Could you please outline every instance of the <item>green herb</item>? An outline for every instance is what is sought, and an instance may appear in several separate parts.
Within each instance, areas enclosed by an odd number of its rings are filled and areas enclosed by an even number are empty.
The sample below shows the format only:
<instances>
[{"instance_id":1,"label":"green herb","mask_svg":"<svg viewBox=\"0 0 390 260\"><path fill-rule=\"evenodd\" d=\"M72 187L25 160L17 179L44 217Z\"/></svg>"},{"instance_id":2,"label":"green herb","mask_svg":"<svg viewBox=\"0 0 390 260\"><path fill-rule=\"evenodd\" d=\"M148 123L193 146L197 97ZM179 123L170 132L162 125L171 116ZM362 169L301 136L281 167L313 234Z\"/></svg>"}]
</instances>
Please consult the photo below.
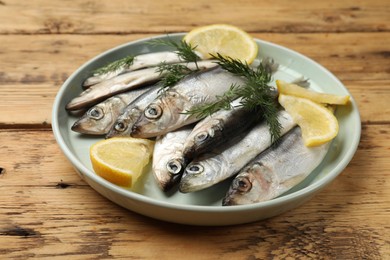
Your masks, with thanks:
<instances>
[{"instance_id":1,"label":"green herb","mask_svg":"<svg viewBox=\"0 0 390 260\"><path fill-rule=\"evenodd\" d=\"M252 81L250 81L240 89L240 93L239 94L242 98L241 105L249 110L254 111L264 118L270 128L271 140L273 142L279 139L281 131L281 126L277 116L279 110L276 100L277 95L276 91L272 91L267 85L261 85Z\"/></svg>"},{"instance_id":2,"label":"green herb","mask_svg":"<svg viewBox=\"0 0 390 260\"><path fill-rule=\"evenodd\" d=\"M192 72L189 68L184 65L180 64L168 64L164 62L163 62L158 65L158 66L156 71L163 75L160 81L161 87L160 91L164 91L174 85L179 81Z\"/></svg>"},{"instance_id":3,"label":"green herb","mask_svg":"<svg viewBox=\"0 0 390 260\"><path fill-rule=\"evenodd\" d=\"M234 84L232 85L231 85L229 90L222 95L220 96L216 96L217 101L213 103L201 105L194 108L184 113L194 115L198 118L203 118L212 114L219 110L223 109L224 110L228 110L232 109L232 107L231 102L239 97L239 90L240 86Z\"/></svg>"},{"instance_id":4,"label":"green herb","mask_svg":"<svg viewBox=\"0 0 390 260\"><path fill-rule=\"evenodd\" d=\"M130 56L130 55L123 58L110 63L103 67L97 69L93 72L99 75L107 73L121 69L125 67L128 67L132 65L134 61L134 56Z\"/></svg>"},{"instance_id":5,"label":"green herb","mask_svg":"<svg viewBox=\"0 0 390 260\"><path fill-rule=\"evenodd\" d=\"M229 57L225 57L218 53L215 55L210 55L217 60L216 63L220 65L224 69L238 76L244 77L248 82L258 83L259 87L269 89L267 85L271 79L271 71L262 64L260 64L256 70L252 69L246 62L244 63L237 59L234 59Z\"/></svg>"},{"instance_id":6,"label":"green herb","mask_svg":"<svg viewBox=\"0 0 390 260\"><path fill-rule=\"evenodd\" d=\"M193 62L195 63L197 68L198 68L197 61L201 60L200 59L196 54L194 51L196 47L197 46L193 47L189 44L184 41L177 42L173 41L168 35L167 40L163 39L155 39L150 41L149 44L153 45L157 45L168 46L175 48L179 57L185 62Z\"/></svg>"},{"instance_id":7,"label":"green herb","mask_svg":"<svg viewBox=\"0 0 390 260\"><path fill-rule=\"evenodd\" d=\"M169 35L166 39L156 39L149 42L149 44L154 45L158 45L169 46L175 48L179 57L185 62L195 62L196 70L191 70L186 66L182 64L168 64L164 62L160 63L157 67L157 72L163 74L162 78L160 82L161 86L161 91L165 91L176 84L179 81L189 74L199 71L199 68L197 63L200 59L194 51L196 47L193 47L189 44L184 41L176 42L169 38Z\"/></svg>"},{"instance_id":8,"label":"green herb","mask_svg":"<svg viewBox=\"0 0 390 260\"><path fill-rule=\"evenodd\" d=\"M232 85L229 90L222 95L217 97L217 101L213 103L199 106L185 113L194 115L198 117L204 117L222 109L231 109L231 102L236 99L240 98L240 106L252 111L255 111L265 119L270 128L271 138L272 142L276 141L280 136L281 130L281 126L277 118L278 108L276 100L276 94L268 85L271 79L271 73L269 69L261 64L254 70L249 65L238 60L217 54L218 55L212 56L217 59L217 63L224 69L236 75L244 78L245 82L242 86L236 85Z\"/></svg>"}]
</instances>

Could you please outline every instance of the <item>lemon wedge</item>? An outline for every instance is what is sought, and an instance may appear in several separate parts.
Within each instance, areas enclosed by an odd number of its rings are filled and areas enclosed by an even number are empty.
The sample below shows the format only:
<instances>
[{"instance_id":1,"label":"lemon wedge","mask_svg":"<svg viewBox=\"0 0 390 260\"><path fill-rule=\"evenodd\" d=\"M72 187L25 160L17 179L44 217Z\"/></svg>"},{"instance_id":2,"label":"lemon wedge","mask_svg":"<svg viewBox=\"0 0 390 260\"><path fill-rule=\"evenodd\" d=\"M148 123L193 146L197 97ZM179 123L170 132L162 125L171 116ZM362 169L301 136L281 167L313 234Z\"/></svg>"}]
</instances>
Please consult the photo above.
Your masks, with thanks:
<instances>
[{"instance_id":1,"label":"lemon wedge","mask_svg":"<svg viewBox=\"0 0 390 260\"><path fill-rule=\"evenodd\" d=\"M90 157L93 168L96 174L111 182L120 186L131 188L142 173L144 168L149 162L153 152L154 142L147 139L130 138L125 137L119 138L113 138L102 140L92 145L90 149Z\"/></svg>"},{"instance_id":2,"label":"lemon wedge","mask_svg":"<svg viewBox=\"0 0 390 260\"><path fill-rule=\"evenodd\" d=\"M276 84L277 86L278 92L282 94L295 96L303 98L306 98L318 103L330 104L339 105L344 105L348 103L350 99L350 95L345 95L345 96L329 94L321 93L306 89L295 84L285 82L285 81L280 80L276 80Z\"/></svg>"},{"instance_id":3,"label":"lemon wedge","mask_svg":"<svg viewBox=\"0 0 390 260\"><path fill-rule=\"evenodd\" d=\"M195 50L201 54L206 59L211 57L210 53L214 55L218 53L225 57L229 57L240 60L242 62L252 63L257 56L258 52L258 45L251 36L241 29L231 25L223 24L216 24L195 28L186 34L183 40L196 48Z\"/></svg>"},{"instance_id":4,"label":"lemon wedge","mask_svg":"<svg viewBox=\"0 0 390 260\"><path fill-rule=\"evenodd\" d=\"M301 98L282 94L280 94L278 100L281 105L292 117L295 122L300 126L304 143L307 147L317 146L328 142L338 135L339 127L338 122L331 109L329 109L322 105L305 98Z\"/></svg>"}]
</instances>

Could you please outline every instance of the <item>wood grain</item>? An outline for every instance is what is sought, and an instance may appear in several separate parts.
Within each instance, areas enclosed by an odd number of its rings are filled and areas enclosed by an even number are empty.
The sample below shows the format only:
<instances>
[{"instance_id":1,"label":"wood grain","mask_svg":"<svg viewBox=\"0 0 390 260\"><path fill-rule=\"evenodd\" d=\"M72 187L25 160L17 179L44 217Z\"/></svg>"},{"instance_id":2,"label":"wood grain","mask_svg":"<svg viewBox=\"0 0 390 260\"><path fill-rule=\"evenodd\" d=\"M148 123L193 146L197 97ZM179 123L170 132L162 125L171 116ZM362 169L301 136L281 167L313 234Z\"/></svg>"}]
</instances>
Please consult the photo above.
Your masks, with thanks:
<instances>
[{"instance_id":1,"label":"wood grain","mask_svg":"<svg viewBox=\"0 0 390 260\"><path fill-rule=\"evenodd\" d=\"M0 85L0 93L2 93L2 98L4 102L0 103L0 128L17 128L29 126L36 128L45 128L50 127L51 121L51 115L53 103L58 90L59 86L55 85L39 84L30 84L26 85L18 84L13 85ZM345 81L343 82L357 102L363 124L370 123L390 122L390 108L388 105L390 94L390 80L384 80L373 81Z\"/></svg>"},{"instance_id":2,"label":"wood grain","mask_svg":"<svg viewBox=\"0 0 390 260\"><path fill-rule=\"evenodd\" d=\"M0 0L0 124L0 259L221 259L390 259L390 160L390 109L388 103L390 96L390 2L382 0L357 0L329 1L245 0L241 1L223 0L210 1L168 0L154 1L52 0ZM197 26L213 23L228 23L241 27L255 37L281 45L299 52L313 59L334 73L350 91L359 106L362 122L362 135L358 150L351 162L336 180L314 198L300 207L273 218L243 225L222 227L196 227L172 224L150 219L119 207L101 196L81 180L60 150L50 129L53 100L62 83L81 65L105 50L136 39L172 32L185 32Z\"/></svg>"},{"instance_id":3,"label":"wood grain","mask_svg":"<svg viewBox=\"0 0 390 260\"><path fill-rule=\"evenodd\" d=\"M97 35L92 37L88 35L58 35L54 36L48 35L16 35L12 37L0 35L2 46L0 53L0 84L13 83L31 84L36 83L51 83L59 85L81 65L102 52L128 42L154 35L138 34L130 35ZM261 39L281 45L301 53L313 59L327 68L342 80L390 80L390 64L389 60L390 50L390 33L354 33L332 34L321 33L309 34L286 34L278 33L266 34L252 33L253 37Z\"/></svg>"},{"instance_id":4,"label":"wood grain","mask_svg":"<svg viewBox=\"0 0 390 260\"><path fill-rule=\"evenodd\" d=\"M90 35L59 35L55 37L48 35L33 36L29 35L7 36L0 36L3 47L0 57L0 92L4 101L0 105L0 109L5 112L0 114L0 123L5 127L27 124L37 126L41 125L48 126L51 122L51 108L56 94L60 86L76 69L91 58L108 49L132 40L143 38L149 36L144 34L140 35L129 35L109 36L105 35L93 36L93 42ZM361 110L363 122L377 122L390 120L387 103L390 96L390 33L346 33L339 34L253 34L254 37L262 39L282 45L304 54L318 62L340 78L356 99ZM17 116L21 114L25 117ZM98 46L95 42L99 42Z\"/></svg>"},{"instance_id":5,"label":"wood grain","mask_svg":"<svg viewBox=\"0 0 390 260\"><path fill-rule=\"evenodd\" d=\"M44 0L22 1L16 1L2 0L0 7L0 33L7 34L13 33L24 34L53 34L64 33L81 34L116 33L122 34L152 32L176 32L187 31L196 26L217 23L229 23L240 27L250 32L342 32L390 31L389 5L384 0L358 1L351 0L339 1L323 1L314 4L303 2L297 3L288 0L262 1L247 0L243 1L228 1L218 0L210 2L206 0L190 1L186 0L180 1L165 0L157 1L150 0L136 1L88 1L84 0L68 1L48 1Z\"/></svg>"},{"instance_id":6,"label":"wood grain","mask_svg":"<svg viewBox=\"0 0 390 260\"><path fill-rule=\"evenodd\" d=\"M307 203L296 209L274 218L259 222L236 226L222 227L193 227L165 223L140 216L113 204L94 191L79 178L59 149L50 131L0 131L0 140L7 140L7 145L0 148L0 158L5 158L0 166L6 169L6 173L0 175L0 254L7 259L33 257L46 260L54 256L62 258L81 255L85 258L170 258L170 256L208 259L223 258L249 259L282 258L323 258L334 259L342 255L347 259L383 259L389 251L390 238L388 217L390 198L390 164L388 160L388 141L390 137L390 125L370 125L364 127L359 148L351 163L333 183ZM375 179L370 175L375 172Z\"/></svg>"}]
</instances>

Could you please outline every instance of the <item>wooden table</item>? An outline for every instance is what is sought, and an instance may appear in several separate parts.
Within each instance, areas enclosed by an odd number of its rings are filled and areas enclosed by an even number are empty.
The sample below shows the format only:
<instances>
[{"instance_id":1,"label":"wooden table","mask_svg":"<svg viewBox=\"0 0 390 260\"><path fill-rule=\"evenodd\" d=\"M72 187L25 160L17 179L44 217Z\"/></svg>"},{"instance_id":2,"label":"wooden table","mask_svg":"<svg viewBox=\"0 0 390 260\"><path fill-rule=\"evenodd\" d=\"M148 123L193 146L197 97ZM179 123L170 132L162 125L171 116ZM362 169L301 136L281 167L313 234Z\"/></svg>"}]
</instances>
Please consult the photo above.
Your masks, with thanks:
<instances>
[{"instance_id":1,"label":"wooden table","mask_svg":"<svg viewBox=\"0 0 390 260\"><path fill-rule=\"evenodd\" d=\"M0 120L0 258L11 259L37 258L41 259L98 258L159 259L215 259L219 258L236 259L390 259L390 105L390 2L385 0L302 1L280 0L214 1L160 0L125 1L121 0L99 1L0 0ZM166 223L144 217L119 207L101 196L80 179L55 142L51 128L51 110L54 98L63 81L82 64L101 52L120 44L152 35L187 31L197 26L215 23L228 23L241 27L255 37L291 48L315 60L333 72L348 88L359 105L362 122L362 135L358 150L350 164L330 186L303 206L274 218L244 225L223 227L194 227Z\"/></svg>"}]
</instances>

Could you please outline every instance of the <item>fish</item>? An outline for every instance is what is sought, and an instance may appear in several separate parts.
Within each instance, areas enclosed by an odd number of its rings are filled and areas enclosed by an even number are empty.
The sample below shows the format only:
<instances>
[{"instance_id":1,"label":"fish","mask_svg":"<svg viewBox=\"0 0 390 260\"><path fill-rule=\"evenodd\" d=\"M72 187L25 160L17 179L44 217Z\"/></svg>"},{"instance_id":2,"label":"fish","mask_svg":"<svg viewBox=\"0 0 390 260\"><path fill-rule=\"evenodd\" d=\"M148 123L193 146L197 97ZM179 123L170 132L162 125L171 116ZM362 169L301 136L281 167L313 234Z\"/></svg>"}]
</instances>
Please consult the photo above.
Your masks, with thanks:
<instances>
[{"instance_id":1,"label":"fish","mask_svg":"<svg viewBox=\"0 0 390 260\"><path fill-rule=\"evenodd\" d=\"M96 73L86 79L83 83L83 87L86 88L106 80L108 80L117 76L128 72L150 67L156 66L162 62L167 64L183 62L177 52L167 51L162 52L157 52L142 54L140 54L134 57L133 61L130 65L124 64L116 69L116 70L104 73Z\"/></svg>"},{"instance_id":2,"label":"fish","mask_svg":"<svg viewBox=\"0 0 390 260\"><path fill-rule=\"evenodd\" d=\"M118 94L103 101L90 108L87 112L72 125L71 129L76 132L84 134L95 135L103 135L107 134L124 108L137 98L144 93L150 89L145 87L143 88L137 89L126 92L127 93Z\"/></svg>"},{"instance_id":3,"label":"fish","mask_svg":"<svg viewBox=\"0 0 390 260\"><path fill-rule=\"evenodd\" d=\"M66 106L66 110L78 110L87 107L91 106L104 100L114 95L133 89L149 84L152 84L156 82L160 79L160 73L156 72L156 68L149 68L130 72L120 75L109 80L96 84L85 90L78 96L72 99Z\"/></svg>"},{"instance_id":4,"label":"fish","mask_svg":"<svg viewBox=\"0 0 390 260\"><path fill-rule=\"evenodd\" d=\"M263 118L262 111L250 110L240 105L241 99L236 99L231 104L231 110L226 110L222 109L206 117L196 124L193 130L184 143L184 158L191 159L202 154L210 151L213 149L238 136L252 127ZM274 95L276 104L277 91L272 88L272 94Z\"/></svg>"},{"instance_id":5,"label":"fish","mask_svg":"<svg viewBox=\"0 0 390 260\"><path fill-rule=\"evenodd\" d=\"M231 110L220 110L208 116L197 123L190 134L189 134L184 143L183 156L189 160L199 155L210 151L216 147L221 145L230 140L240 135L251 127L261 118L260 114L242 107L235 107L240 103L237 99L232 105Z\"/></svg>"},{"instance_id":6,"label":"fish","mask_svg":"<svg viewBox=\"0 0 390 260\"><path fill-rule=\"evenodd\" d=\"M329 149L330 142L316 147L306 147L303 141L300 128L296 127L280 139L278 143L257 156L245 167L239 173L233 180L226 195L223 199L222 205L227 206L249 204L270 200L279 196L286 192L304 180L323 160Z\"/></svg>"},{"instance_id":7,"label":"fish","mask_svg":"<svg viewBox=\"0 0 390 260\"><path fill-rule=\"evenodd\" d=\"M249 132L241 134L239 138L227 143L223 146L218 147L214 150L193 159L187 166L182 176L179 186L179 190L184 193L202 190L233 176L256 156L271 146L271 135L267 124L264 120L256 124ZM281 137L296 125L291 116L286 111L282 110L277 113L278 120L281 125Z\"/></svg>"},{"instance_id":8,"label":"fish","mask_svg":"<svg viewBox=\"0 0 390 260\"><path fill-rule=\"evenodd\" d=\"M186 112L202 104L207 104L216 101L217 97L224 94L234 84L239 85L243 83L244 79L228 72L219 67L217 67L206 71L189 75L165 92L145 108L144 112L138 121L134 124L131 136L142 138L148 138L158 136L195 122L202 119Z\"/></svg>"},{"instance_id":9,"label":"fish","mask_svg":"<svg viewBox=\"0 0 390 260\"><path fill-rule=\"evenodd\" d=\"M131 131L134 124L139 118L146 107L151 102L158 96L160 90L160 86L157 82L156 84L149 88L149 90L144 93L137 98L123 109L121 113L116 119L114 123L109 130L105 137L108 138L123 136L130 136Z\"/></svg>"},{"instance_id":10,"label":"fish","mask_svg":"<svg viewBox=\"0 0 390 260\"><path fill-rule=\"evenodd\" d=\"M174 185L180 181L181 175L185 168L187 162L183 156L183 144L185 139L192 130L192 126L186 126L156 138L153 155L153 160L152 164L153 174L159 186L163 191L167 191L171 189Z\"/></svg>"},{"instance_id":11,"label":"fish","mask_svg":"<svg viewBox=\"0 0 390 260\"><path fill-rule=\"evenodd\" d=\"M77 110L94 105L114 95L125 92L129 90L152 84L160 80L167 72L160 73L155 67L143 69L129 72L115 77L97 84L96 84L85 90L78 96L72 99L66 106L66 110ZM198 68L195 63L182 63L192 70L198 69L203 70L217 65L211 61L197 61Z\"/></svg>"}]
</instances>

